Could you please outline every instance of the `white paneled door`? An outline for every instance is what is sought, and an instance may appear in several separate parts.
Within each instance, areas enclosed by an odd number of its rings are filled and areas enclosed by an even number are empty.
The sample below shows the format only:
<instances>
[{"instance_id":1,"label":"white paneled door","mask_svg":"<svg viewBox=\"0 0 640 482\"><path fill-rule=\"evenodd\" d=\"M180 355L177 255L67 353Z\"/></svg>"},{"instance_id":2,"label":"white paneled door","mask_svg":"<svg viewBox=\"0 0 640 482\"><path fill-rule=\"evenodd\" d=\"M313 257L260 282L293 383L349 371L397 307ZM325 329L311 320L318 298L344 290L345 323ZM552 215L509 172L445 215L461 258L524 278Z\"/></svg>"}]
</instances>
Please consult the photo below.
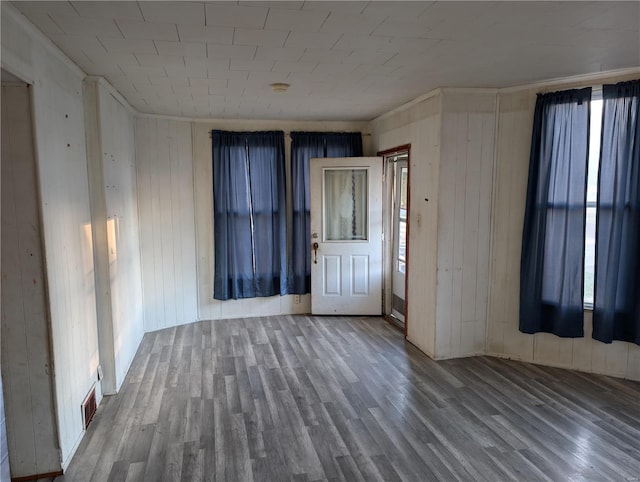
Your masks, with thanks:
<instances>
[{"instance_id":1,"label":"white paneled door","mask_svg":"<svg viewBox=\"0 0 640 482\"><path fill-rule=\"evenodd\" d=\"M311 223L311 310L313 314L381 315L382 304L382 159L377 157L363 158L327 158L311 159L310 166Z\"/></svg>"}]
</instances>

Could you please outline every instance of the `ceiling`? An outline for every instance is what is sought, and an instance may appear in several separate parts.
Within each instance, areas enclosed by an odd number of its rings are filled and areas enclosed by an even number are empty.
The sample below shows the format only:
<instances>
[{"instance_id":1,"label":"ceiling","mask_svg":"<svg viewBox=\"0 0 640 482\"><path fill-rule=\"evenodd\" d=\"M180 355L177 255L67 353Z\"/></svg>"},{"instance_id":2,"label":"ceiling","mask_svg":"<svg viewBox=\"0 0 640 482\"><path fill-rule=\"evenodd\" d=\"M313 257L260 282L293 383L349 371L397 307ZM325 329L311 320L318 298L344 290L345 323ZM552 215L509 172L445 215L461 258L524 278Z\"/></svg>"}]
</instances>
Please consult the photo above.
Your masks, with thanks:
<instances>
[{"instance_id":1,"label":"ceiling","mask_svg":"<svg viewBox=\"0 0 640 482\"><path fill-rule=\"evenodd\" d=\"M319 120L369 120L438 87L505 87L562 77L640 66L640 2L485 2L285 1L263 2L143 2L44 1L12 3L88 74L103 76L140 112L200 118ZM272 92L270 84L280 82L291 84L287 92Z\"/></svg>"}]
</instances>

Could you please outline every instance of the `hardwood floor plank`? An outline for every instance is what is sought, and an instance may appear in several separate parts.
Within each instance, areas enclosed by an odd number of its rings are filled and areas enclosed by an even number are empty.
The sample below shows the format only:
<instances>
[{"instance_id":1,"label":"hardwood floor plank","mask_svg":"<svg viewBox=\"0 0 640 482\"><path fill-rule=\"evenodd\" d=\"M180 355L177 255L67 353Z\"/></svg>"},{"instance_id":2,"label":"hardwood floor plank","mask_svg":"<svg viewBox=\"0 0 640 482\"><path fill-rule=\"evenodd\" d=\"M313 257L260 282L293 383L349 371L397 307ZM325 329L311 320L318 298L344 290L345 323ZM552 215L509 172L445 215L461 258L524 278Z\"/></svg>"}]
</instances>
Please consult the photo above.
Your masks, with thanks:
<instances>
[{"instance_id":1,"label":"hardwood floor plank","mask_svg":"<svg viewBox=\"0 0 640 482\"><path fill-rule=\"evenodd\" d=\"M118 481L336 481L562 481L637 480L640 476L640 383L501 359L477 357L436 362L427 357L378 317L285 316L199 322L146 334L118 395L104 398L65 475L57 478L57 482Z\"/></svg>"}]
</instances>

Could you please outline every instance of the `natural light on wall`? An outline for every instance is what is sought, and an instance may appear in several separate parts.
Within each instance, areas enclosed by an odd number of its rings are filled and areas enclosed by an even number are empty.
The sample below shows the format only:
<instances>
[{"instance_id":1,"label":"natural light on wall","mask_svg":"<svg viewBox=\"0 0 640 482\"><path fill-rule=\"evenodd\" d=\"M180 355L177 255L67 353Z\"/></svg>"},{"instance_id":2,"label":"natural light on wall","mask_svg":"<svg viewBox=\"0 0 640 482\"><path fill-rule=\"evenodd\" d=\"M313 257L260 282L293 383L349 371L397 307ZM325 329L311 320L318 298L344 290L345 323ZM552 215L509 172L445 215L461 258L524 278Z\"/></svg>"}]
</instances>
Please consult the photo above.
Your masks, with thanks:
<instances>
[{"instance_id":1,"label":"natural light on wall","mask_svg":"<svg viewBox=\"0 0 640 482\"><path fill-rule=\"evenodd\" d=\"M594 298L595 251L596 233L596 213L598 182L598 171L600 152L601 124L602 120L602 90L594 88L592 95L590 125L589 154L589 159L587 185L587 198L585 240L584 283L584 306L592 309Z\"/></svg>"}]
</instances>

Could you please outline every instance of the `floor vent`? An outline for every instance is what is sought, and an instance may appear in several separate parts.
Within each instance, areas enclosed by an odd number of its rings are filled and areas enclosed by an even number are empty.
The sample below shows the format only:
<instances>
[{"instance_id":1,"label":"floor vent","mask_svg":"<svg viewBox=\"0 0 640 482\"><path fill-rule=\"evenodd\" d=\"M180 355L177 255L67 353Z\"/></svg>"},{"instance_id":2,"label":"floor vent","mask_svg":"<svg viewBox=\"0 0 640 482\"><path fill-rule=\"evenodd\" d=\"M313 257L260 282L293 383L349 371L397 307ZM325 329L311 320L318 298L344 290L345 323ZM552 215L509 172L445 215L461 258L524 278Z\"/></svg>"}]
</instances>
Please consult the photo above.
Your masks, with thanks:
<instances>
[{"instance_id":1,"label":"floor vent","mask_svg":"<svg viewBox=\"0 0 640 482\"><path fill-rule=\"evenodd\" d=\"M97 409L96 399L95 392L95 387L91 389L91 390L83 402L81 406L82 413L83 417L83 425L85 430L86 430L94 415Z\"/></svg>"}]
</instances>

